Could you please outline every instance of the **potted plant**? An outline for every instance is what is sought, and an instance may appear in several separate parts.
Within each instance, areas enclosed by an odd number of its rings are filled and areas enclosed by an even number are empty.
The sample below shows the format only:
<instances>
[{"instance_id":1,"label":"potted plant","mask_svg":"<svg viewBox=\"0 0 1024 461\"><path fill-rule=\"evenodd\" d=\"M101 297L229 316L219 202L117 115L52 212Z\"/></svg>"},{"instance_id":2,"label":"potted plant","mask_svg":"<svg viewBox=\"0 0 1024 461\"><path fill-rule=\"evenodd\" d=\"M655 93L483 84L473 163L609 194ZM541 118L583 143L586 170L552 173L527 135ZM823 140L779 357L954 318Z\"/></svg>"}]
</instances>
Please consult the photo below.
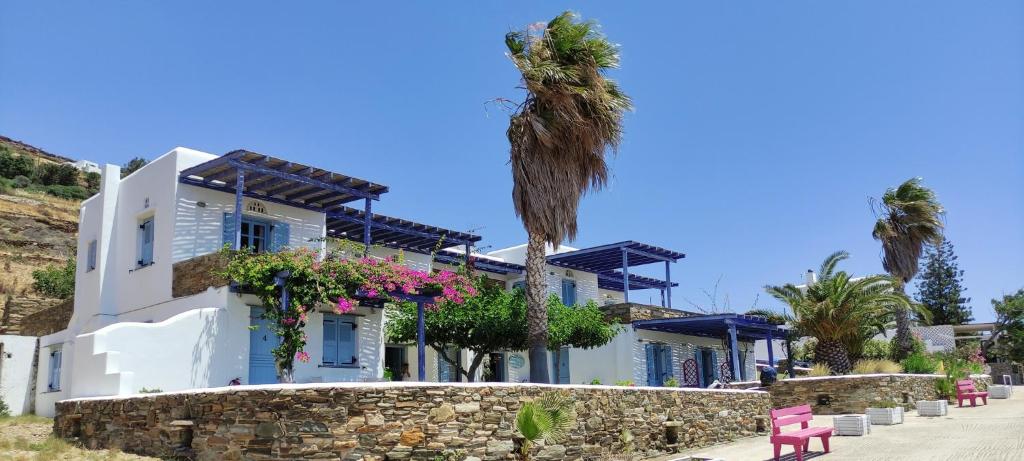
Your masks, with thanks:
<instances>
[{"instance_id":1,"label":"potted plant","mask_svg":"<svg viewBox=\"0 0 1024 461\"><path fill-rule=\"evenodd\" d=\"M871 424L882 425L886 425L903 424L904 408L891 401L882 401L866 409L865 413L869 418Z\"/></svg>"}]
</instances>

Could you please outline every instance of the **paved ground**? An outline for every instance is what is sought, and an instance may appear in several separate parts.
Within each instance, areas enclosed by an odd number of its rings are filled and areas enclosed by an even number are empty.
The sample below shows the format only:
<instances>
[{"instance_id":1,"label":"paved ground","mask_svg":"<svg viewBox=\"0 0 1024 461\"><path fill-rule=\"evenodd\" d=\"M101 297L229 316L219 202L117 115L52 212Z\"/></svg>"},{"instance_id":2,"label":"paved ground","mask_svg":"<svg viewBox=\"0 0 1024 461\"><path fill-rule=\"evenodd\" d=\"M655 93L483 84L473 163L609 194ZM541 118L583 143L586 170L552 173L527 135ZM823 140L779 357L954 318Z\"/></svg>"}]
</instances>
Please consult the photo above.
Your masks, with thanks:
<instances>
[{"instance_id":1,"label":"paved ground","mask_svg":"<svg viewBox=\"0 0 1024 461\"><path fill-rule=\"evenodd\" d=\"M810 451L805 458L821 461L921 460L932 461L955 460L1024 460L1024 386L1015 386L1013 398L1008 400L990 399L988 406L957 408L951 404L947 417L919 417L914 411L905 413L905 424L890 426L873 425L871 434L861 437L831 437L831 453L825 455L817 438L811 442ZM693 452L686 455L718 458L728 461L759 461L772 459L772 447L766 435ZM814 419L815 426L832 426L832 416L823 416ZM796 460L791 449L784 446L782 460L787 461ZM658 459L664 461L681 457L677 455Z\"/></svg>"}]
</instances>

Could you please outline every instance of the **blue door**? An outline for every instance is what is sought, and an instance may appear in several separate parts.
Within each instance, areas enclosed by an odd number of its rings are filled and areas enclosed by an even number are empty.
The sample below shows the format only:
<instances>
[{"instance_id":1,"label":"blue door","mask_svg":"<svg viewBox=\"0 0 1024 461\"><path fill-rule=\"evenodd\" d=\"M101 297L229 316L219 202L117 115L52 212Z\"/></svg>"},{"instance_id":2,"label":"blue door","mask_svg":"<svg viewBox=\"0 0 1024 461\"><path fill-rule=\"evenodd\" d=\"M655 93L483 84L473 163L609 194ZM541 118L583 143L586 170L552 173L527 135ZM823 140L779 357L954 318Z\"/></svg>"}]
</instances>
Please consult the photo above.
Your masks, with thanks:
<instances>
[{"instance_id":1,"label":"blue door","mask_svg":"<svg viewBox=\"0 0 1024 461\"><path fill-rule=\"evenodd\" d=\"M563 347L558 351L551 351L550 356L552 375L552 382L558 384L569 384L570 380L569 347Z\"/></svg>"},{"instance_id":2,"label":"blue door","mask_svg":"<svg viewBox=\"0 0 1024 461\"><path fill-rule=\"evenodd\" d=\"M674 377L674 368L672 362L671 346L660 344L647 344L645 347L645 353L647 364L647 386L663 386L668 379Z\"/></svg>"},{"instance_id":3,"label":"blue door","mask_svg":"<svg viewBox=\"0 0 1024 461\"><path fill-rule=\"evenodd\" d=\"M274 358L272 351L280 342L279 338L269 327L270 321L262 318L264 309L259 307L252 307L250 317L250 341L249 374L248 384L272 384L278 382Z\"/></svg>"}]
</instances>

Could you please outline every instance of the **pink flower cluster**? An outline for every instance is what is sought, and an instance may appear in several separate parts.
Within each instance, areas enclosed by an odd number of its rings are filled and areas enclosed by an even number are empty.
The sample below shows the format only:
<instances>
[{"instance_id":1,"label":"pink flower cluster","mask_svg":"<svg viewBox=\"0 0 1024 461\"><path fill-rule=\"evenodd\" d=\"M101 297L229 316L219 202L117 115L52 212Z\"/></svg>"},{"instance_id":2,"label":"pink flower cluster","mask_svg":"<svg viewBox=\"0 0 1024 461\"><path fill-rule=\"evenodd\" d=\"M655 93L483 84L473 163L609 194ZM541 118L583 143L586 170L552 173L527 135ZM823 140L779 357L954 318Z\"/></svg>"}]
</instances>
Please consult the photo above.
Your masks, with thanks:
<instances>
[{"instance_id":1,"label":"pink flower cluster","mask_svg":"<svg viewBox=\"0 0 1024 461\"><path fill-rule=\"evenodd\" d=\"M310 362L310 356L307 352L303 351L299 351L298 353L297 351L295 358L301 362L306 363Z\"/></svg>"},{"instance_id":2,"label":"pink flower cluster","mask_svg":"<svg viewBox=\"0 0 1024 461\"><path fill-rule=\"evenodd\" d=\"M370 298L391 298L393 294L417 295L426 292L435 292L440 291L442 295L435 297L435 304L445 302L460 304L465 303L465 298L478 294L468 278L450 271L442 271L432 274L423 271L419 271L391 261L385 261L369 258L363 258L355 262L354 269L364 277L365 281L360 288Z\"/></svg>"},{"instance_id":3,"label":"pink flower cluster","mask_svg":"<svg viewBox=\"0 0 1024 461\"><path fill-rule=\"evenodd\" d=\"M352 301L344 297L340 297L337 301L337 305L334 311L338 314L344 314L350 312L354 309L354 305Z\"/></svg>"}]
</instances>

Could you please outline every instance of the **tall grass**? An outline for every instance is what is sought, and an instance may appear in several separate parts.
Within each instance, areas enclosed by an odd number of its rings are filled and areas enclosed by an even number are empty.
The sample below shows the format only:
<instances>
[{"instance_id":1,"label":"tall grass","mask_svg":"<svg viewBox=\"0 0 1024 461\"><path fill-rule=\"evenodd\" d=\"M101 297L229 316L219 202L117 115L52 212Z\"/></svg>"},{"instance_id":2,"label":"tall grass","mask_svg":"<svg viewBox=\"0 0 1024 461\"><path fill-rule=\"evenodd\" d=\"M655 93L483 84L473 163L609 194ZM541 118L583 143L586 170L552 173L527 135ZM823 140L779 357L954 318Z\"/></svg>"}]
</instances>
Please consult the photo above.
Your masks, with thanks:
<instances>
[{"instance_id":1,"label":"tall grass","mask_svg":"<svg viewBox=\"0 0 1024 461\"><path fill-rule=\"evenodd\" d=\"M864 360L861 360L856 363L853 370L855 374L901 373L903 369L901 365L890 360L878 359L868 359Z\"/></svg>"},{"instance_id":2,"label":"tall grass","mask_svg":"<svg viewBox=\"0 0 1024 461\"><path fill-rule=\"evenodd\" d=\"M821 363L815 363L811 368L807 376L816 377L825 376L829 376L833 374L832 370L827 364Z\"/></svg>"}]
</instances>

